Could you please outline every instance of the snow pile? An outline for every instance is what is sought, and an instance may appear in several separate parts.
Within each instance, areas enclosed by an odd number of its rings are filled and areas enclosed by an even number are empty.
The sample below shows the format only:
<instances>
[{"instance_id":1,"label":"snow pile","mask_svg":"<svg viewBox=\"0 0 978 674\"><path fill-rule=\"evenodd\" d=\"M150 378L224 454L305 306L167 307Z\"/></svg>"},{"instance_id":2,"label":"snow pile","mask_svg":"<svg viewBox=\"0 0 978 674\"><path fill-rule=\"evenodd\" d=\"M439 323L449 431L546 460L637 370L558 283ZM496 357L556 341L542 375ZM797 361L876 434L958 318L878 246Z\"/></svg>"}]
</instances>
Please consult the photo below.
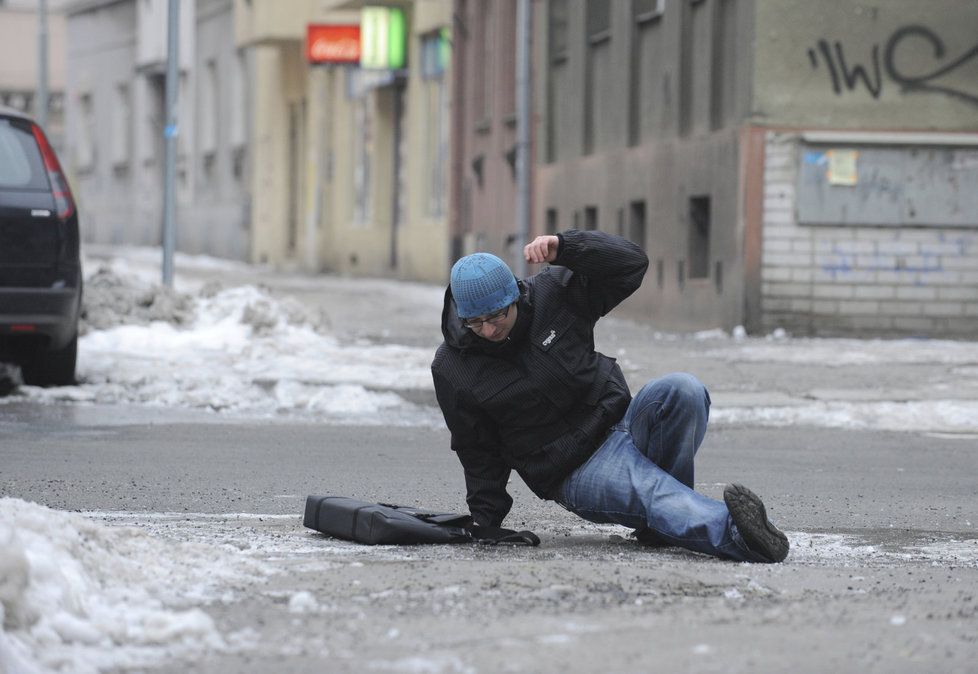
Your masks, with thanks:
<instances>
[{"instance_id":1,"label":"snow pile","mask_svg":"<svg viewBox=\"0 0 978 674\"><path fill-rule=\"evenodd\" d=\"M109 266L100 266L95 272L86 278L83 299L83 305L79 323L79 334L84 335L92 331L109 329L122 324L133 324L146 325L155 321L162 321L179 325L189 323L192 317L192 301L190 297L165 286L134 284L113 271Z\"/></svg>"},{"instance_id":2,"label":"snow pile","mask_svg":"<svg viewBox=\"0 0 978 674\"><path fill-rule=\"evenodd\" d=\"M762 340L752 340L706 351L702 356L734 362L786 363L835 367L846 367L864 365L907 364L954 364L966 365L978 362L978 342L929 339L878 339L866 340L839 338L796 338L786 339L782 337Z\"/></svg>"},{"instance_id":3,"label":"snow pile","mask_svg":"<svg viewBox=\"0 0 978 674\"><path fill-rule=\"evenodd\" d=\"M325 317L313 315L295 301L277 299L255 285L224 289L213 284L204 286L196 297L149 285L134 277L125 277L106 269L95 274L86 291L86 320L90 332L80 339L78 369L79 386L50 389L23 387L24 394L34 399L79 401L106 404L130 403L209 410L268 417L283 414L328 417L333 423L433 425L441 422L431 409L410 402L395 391L430 389L430 349L368 344L342 345L327 333Z\"/></svg>"},{"instance_id":4,"label":"snow pile","mask_svg":"<svg viewBox=\"0 0 978 674\"><path fill-rule=\"evenodd\" d=\"M253 285L224 288L211 279L253 281L268 270L200 256L181 258L181 268L212 271L181 278L177 291L159 286L159 252L151 249L118 249L110 260L85 266L96 271L86 279L84 331L79 347L79 386L47 389L20 386L19 393L34 400L144 405L218 412L227 416L295 419L340 424L444 427L436 405L429 368L437 337L429 345L415 338L416 347L387 343L395 329L421 315L438 315L442 289L379 279L343 279L289 278L287 287L327 294L330 301L348 303L341 315L365 326L342 341L334 337L327 315L312 312L296 300L276 298L267 290ZM750 337L740 325L730 333L719 329L679 335L655 333L652 349L683 341L694 354L725 363L783 364L784 368L821 367L829 373L843 367L932 366L949 370L949 378L927 386L919 383L906 388L793 391L766 390L753 397L715 387L711 420L720 424L763 426L810 426L878 430L956 433L978 433L978 342L939 340L879 340L792 338L780 329L764 337ZM17 390L15 381L0 374L0 394ZM18 397L0 397L0 405Z\"/></svg>"},{"instance_id":5,"label":"snow pile","mask_svg":"<svg viewBox=\"0 0 978 674\"><path fill-rule=\"evenodd\" d=\"M919 401L887 401L857 402L809 401L795 405L744 407L711 407L710 422L719 425L739 425L772 427L805 426L861 430L879 430L905 432L974 433L978 428L978 400L923 400Z\"/></svg>"},{"instance_id":6,"label":"snow pile","mask_svg":"<svg viewBox=\"0 0 978 674\"><path fill-rule=\"evenodd\" d=\"M228 547L157 540L135 528L107 526L73 514L56 511L17 499L5 498L0 500L0 670L10 674L61 672L83 674L115 667L144 667L156 662L194 656L204 651L228 649L227 642L206 613L195 607L216 600L234 600L223 588L234 583L260 581L271 572L261 564Z\"/></svg>"}]
</instances>

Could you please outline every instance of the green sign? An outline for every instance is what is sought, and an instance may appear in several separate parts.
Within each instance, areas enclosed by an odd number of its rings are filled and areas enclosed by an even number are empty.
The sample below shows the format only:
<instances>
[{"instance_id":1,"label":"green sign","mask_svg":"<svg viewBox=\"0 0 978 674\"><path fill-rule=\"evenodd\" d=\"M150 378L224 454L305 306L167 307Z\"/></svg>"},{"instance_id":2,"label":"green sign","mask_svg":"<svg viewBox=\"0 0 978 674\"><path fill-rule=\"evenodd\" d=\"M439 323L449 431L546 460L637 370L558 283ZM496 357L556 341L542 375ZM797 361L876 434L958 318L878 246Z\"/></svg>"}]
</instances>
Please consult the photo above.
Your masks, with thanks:
<instances>
[{"instance_id":1,"label":"green sign","mask_svg":"<svg viewBox=\"0 0 978 674\"><path fill-rule=\"evenodd\" d=\"M394 70L404 68L406 60L406 22L404 12L401 8L376 6L362 7L361 22L361 67L366 68Z\"/></svg>"}]
</instances>

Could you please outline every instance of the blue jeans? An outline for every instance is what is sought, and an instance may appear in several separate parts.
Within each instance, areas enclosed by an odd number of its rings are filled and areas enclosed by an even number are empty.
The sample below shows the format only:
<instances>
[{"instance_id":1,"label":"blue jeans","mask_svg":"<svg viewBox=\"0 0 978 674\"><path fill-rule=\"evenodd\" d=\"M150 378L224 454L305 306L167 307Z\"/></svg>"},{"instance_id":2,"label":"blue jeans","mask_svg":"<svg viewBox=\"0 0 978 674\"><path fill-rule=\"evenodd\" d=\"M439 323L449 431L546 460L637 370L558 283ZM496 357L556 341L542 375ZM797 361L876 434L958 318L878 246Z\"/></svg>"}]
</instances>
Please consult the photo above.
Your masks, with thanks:
<instances>
[{"instance_id":1,"label":"blue jeans","mask_svg":"<svg viewBox=\"0 0 978 674\"><path fill-rule=\"evenodd\" d=\"M724 558L743 561L765 561L746 547L735 526L724 502L709 498L694 491L694 457L704 437L709 416L710 398L703 384L691 374L675 373L647 383L633 399L625 414L591 458L571 474L560 487L557 500L568 509L594 523L614 523L637 529L649 528L665 543Z\"/></svg>"}]
</instances>

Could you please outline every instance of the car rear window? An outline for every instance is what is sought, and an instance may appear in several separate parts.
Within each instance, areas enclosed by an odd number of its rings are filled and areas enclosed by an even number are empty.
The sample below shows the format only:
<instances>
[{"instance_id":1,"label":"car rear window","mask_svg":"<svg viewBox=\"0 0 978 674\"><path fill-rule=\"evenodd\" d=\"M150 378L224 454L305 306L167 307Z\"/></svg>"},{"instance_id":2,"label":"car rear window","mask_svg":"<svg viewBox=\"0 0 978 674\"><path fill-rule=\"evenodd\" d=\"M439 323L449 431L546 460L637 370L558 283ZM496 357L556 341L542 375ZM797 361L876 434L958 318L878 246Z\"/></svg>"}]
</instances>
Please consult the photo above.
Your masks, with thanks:
<instances>
[{"instance_id":1,"label":"car rear window","mask_svg":"<svg viewBox=\"0 0 978 674\"><path fill-rule=\"evenodd\" d=\"M47 190L49 186L41 154L31 130L30 123L25 120L0 118L0 188L16 189Z\"/></svg>"}]
</instances>

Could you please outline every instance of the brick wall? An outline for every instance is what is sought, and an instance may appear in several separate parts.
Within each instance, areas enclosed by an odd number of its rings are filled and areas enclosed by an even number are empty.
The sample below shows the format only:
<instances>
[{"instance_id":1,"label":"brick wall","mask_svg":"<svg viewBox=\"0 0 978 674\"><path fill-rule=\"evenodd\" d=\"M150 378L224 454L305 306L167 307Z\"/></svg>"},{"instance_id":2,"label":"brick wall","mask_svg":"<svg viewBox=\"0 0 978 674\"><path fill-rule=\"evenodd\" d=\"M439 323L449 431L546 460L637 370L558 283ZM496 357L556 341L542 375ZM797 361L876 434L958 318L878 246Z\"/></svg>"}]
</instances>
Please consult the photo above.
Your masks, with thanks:
<instances>
[{"instance_id":1,"label":"brick wall","mask_svg":"<svg viewBox=\"0 0 978 674\"><path fill-rule=\"evenodd\" d=\"M761 305L764 330L780 327L797 334L830 335L921 335L978 338L978 213L975 227L798 225L796 216L795 191L799 162L799 135L768 131L765 152Z\"/></svg>"}]
</instances>

